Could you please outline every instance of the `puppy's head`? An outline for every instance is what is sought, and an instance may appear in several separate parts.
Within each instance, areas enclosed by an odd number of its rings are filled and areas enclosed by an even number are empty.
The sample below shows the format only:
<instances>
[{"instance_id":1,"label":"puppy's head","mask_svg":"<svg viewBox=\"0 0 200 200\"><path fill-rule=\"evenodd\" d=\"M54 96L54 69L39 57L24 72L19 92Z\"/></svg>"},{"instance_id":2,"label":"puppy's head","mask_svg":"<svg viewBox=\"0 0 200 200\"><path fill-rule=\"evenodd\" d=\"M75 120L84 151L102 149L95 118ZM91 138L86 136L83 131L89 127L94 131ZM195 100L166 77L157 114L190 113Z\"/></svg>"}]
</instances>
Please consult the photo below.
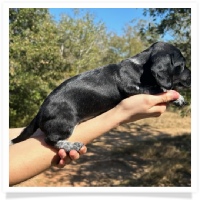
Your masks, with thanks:
<instances>
[{"instance_id":1,"label":"puppy's head","mask_svg":"<svg viewBox=\"0 0 200 200\"><path fill-rule=\"evenodd\" d=\"M190 87L191 85L191 71L186 67L185 60L179 49L178 49L172 45L167 43L157 42L159 43L155 43L152 47L153 49L150 57L151 63L151 71L158 85L165 90L174 89L178 86L179 87Z\"/></svg>"}]
</instances>

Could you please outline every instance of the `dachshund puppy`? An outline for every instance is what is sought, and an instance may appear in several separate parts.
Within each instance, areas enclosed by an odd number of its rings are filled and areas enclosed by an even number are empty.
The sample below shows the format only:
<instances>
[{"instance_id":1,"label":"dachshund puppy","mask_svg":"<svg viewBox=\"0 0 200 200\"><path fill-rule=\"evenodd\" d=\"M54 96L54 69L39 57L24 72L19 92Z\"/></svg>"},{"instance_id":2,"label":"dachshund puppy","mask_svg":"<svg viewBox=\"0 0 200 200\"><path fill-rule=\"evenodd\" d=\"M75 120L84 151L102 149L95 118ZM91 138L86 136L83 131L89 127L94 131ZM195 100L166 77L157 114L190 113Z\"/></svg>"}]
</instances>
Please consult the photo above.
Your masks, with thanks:
<instances>
[{"instance_id":1,"label":"dachshund puppy","mask_svg":"<svg viewBox=\"0 0 200 200\"><path fill-rule=\"evenodd\" d=\"M124 60L116 64L111 64L89 71L83 73L73 77L65 81L50 93L41 106L38 113L28 126L24 129L20 135L11 141L11 144L17 143L27 139L39 128L45 133L45 139L46 143L58 148L64 148L66 152L68 152L73 149L78 151L84 144L77 142L73 143L65 141L72 133L75 126L85 120L96 116L107 111L115 106L121 101L129 96L143 93L148 94L157 94L167 90L173 89L177 86L190 87L191 83L191 72L185 65L185 59L179 49L170 44L162 42L157 42L142 52L130 58ZM174 102L176 105L181 106L185 104L184 98L182 96Z\"/></svg>"}]
</instances>

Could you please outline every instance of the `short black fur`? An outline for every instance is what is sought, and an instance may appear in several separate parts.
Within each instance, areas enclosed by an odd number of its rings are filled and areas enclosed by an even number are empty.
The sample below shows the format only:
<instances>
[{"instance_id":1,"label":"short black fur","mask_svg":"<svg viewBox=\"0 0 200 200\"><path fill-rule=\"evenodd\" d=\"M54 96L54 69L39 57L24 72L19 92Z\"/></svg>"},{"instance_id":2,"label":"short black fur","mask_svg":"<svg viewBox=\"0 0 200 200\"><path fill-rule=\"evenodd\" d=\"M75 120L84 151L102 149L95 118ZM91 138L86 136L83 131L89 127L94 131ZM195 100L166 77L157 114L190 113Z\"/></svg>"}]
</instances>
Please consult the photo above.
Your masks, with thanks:
<instances>
[{"instance_id":1,"label":"short black fur","mask_svg":"<svg viewBox=\"0 0 200 200\"><path fill-rule=\"evenodd\" d=\"M67 80L60 85L54 90L50 94L45 100L41 106L39 111L28 127L24 129L18 137L12 140L12 143L16 143L24 140L28 138L39 128L45 133L47 144L52 145L58 148L65 148L66 151L73 149L79 150L83 144L80 143L73 144L68 148L66 148L66 143L62 141L66 139L72 134L74 128L78 123L98 115L116 106L120 101L129 96L143 93L152 94L156 94L162 92L164 90L172 89L177 85L181 85L185 87L190 87L191 79L191 72L185 65L185 59L177 48L170 44L161 42L157 42L144 51L130 58L124 60L116 64L112 64L89 71L83 73ZM184 104L183 100L182 100L176 104L180 105Z\"/></svg>"}]
</instances>

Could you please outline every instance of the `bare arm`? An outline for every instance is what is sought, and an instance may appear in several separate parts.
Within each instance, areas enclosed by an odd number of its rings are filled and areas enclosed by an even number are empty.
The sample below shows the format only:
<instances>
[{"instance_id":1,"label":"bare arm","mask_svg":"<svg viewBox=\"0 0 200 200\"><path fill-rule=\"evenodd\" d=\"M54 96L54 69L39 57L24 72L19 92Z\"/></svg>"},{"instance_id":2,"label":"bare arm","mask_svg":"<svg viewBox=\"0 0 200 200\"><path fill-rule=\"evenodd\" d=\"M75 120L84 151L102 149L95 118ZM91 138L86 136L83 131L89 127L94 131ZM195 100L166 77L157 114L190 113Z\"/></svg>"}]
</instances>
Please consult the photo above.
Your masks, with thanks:
<instances>
[{"instance_id":1,"label":"bare arm","mask_svg":"<svg viewBox=\"0 0 200 200\"><path fill-rule=\"evenodd\" d=\"M114 128L115 128L121 124L127 123L150 117L159 117L166 109L166 103L170 101L175 100L179 98L179 94L174 91L167 91L169 92L157 95L146 95L144 94L132 96L122 101L117 106L110 110L92 119L82 123L77 126L73 134L69 139L69 141L79 141L85 144L89 143L94 139L109 131Z\"/></svg>"},{"instance_id":2,"label":"bare arm","mask_svg":"<svg viewBox=\"0 0 200 200\"><path fill-rule=\"evenodd\" d=\"M180 95L178 93L171 91L172 92L165 93L161 95L138 95L128 98L124 100L118 105L112 109L94 118L82 123L77 125L72 135L68 140L71 141L77 141L82 142L87 145L89 143L94 139L98 137L121 124L149 117L156 117L160 115L165 111L166 107L166 102L177 99ZM44 137L41 133L41 135L35 137L14 145L10 147L10 162L9 169L10 177L9 181L10 185L13 185L32 177L40 173L45 170L51 166L52 162L55 162L55 158L58 159L57 154L57 150L51 147L46 145L44 141ZM11 134L11 135L15 134L21 131L16 129Z\"/></svg>"},{"instance_id":3,"label":"bare arm","mask_svg":"<svg viewBox=\"0 0 200 200\"><path fill-rule=\"evenodd\" d=\"M24 141L13 145L9 149L9 185L14 185L21 182L26 180L38 174L47 169L52 165L56 165L58 167L63 167L65 163L70 163L71 161L79 158L79 154L80 153L80 155L86 153L87 149L85 146L81 148L80 152L76 152L75 150L70 151L69 156L62 150L58 150L52 147L47 145L44 141L44 134L39 130L37 130L41 133L37 136L35 136ZM10 129L10 135L9 133L10 139L14 138L19 135L23 128L19 128L15 129ZM62 157L63 154L63 159L60 160Z\"/></svg>"}]
</instances>

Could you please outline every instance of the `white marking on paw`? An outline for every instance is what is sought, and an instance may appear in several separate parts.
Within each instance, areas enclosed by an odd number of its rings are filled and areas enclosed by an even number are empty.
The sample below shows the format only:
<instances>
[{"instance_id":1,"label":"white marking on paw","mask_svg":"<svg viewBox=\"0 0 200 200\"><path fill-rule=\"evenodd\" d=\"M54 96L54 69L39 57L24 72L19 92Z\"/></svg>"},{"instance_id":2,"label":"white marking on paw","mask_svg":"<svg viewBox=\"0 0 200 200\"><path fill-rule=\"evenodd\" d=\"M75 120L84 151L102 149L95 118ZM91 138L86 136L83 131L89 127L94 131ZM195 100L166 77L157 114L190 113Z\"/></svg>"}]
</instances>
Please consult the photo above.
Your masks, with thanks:
<instances>
[{"instance_id":1,"label":"white marking on paw","mask_svg":"<svg viewBox=\"0 0 200 200\"><path fill-rule=\"evenodd\" d=\"M185 104L185 101L183 96L181 94L180 97L176 100L172 102L179 106L181 106Z\"/></svg>"}]
</instances>

